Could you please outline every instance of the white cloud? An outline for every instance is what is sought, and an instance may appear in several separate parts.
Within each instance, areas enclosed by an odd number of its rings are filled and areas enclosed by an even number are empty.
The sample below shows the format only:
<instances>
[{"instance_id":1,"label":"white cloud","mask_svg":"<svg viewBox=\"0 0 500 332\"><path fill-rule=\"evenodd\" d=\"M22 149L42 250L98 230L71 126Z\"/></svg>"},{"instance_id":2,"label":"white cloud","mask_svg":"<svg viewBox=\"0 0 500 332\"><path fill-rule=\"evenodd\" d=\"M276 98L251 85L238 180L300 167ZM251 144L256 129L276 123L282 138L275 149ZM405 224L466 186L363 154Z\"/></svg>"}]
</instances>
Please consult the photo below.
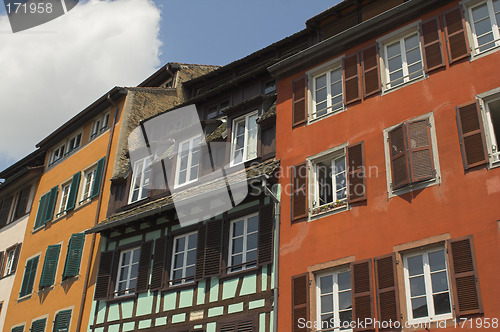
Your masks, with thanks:
<instances>
[{"instance_id":1,"label":"white cloud","mask_svg":"<svg viewBox=\"0 0 500 332\"><path fill-rule=\"evenodd\" d=\"M0 171L32 151L37 143L114 86L132 86L138 84L154 71L159 64L159 51L161 44L159 37L160 10L149 0L132 0L104 1L93 0L80 4L66 14L46 24L21 32L13 34L6 15L0 16L0 138Z\"/></svg>"}]
</instances>

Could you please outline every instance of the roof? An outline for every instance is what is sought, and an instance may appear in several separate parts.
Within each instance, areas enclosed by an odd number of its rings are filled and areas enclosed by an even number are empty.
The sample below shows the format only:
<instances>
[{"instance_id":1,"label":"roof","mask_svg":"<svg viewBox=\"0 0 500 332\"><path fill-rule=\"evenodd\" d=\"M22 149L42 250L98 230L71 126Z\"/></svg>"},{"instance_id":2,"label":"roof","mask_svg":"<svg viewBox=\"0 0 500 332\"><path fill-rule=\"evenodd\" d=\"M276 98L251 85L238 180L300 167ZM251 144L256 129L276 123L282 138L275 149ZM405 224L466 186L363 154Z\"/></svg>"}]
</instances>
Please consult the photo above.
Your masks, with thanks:
<instances>
[{"instance_id":1,"label":"roof","mask_svg":"<svg viewBox=\"0 0 500 332\"><path fill-rule=\"evenodd\" d=\"M45 152L39 149L37 149L12 165L0 172L0 179L7 179L13 176L24 169L30 167L43 166L45 156Z\"/></svg>"},{"instance_id":2,"label":"roof","mask_svg":"<svg viewBox=\"0 0 500 332\"><path fill-rule=\"evenodd\" d=\"M177 193L168 195L150 202L145 203L135 208L115 214L92 228L87 230L86 233L98 233L116 227L125 225L131 222L157 214L164 211L169 210L174 208L174 198L181 200L194 197L220 188L221 183L218 178L214 179L207 178L203 183L186 189ZM237 183L242 181L246 181L259 178L265 175L270 175L279 167L280 160L270 159L261 163L249 167L242 171L229 175L227 180L231 183ZM205 179L202 176L201 180Z\"/></svg>"},{"instance_id":3,"label":"roof","mask_svg":"<svg viewBox=\"0 0 500 332\"><path fill-rule=\"evenodd\" d=\"M158 86L164 82L170 77L171 77L173 72L181 68L181 66L204 66L217 68L221 66L211 65L206 65L190 64L173 62L169 62L155 72L138 85L138 87L153 87Z\"/></svg>"},{"instance_id":4,"label":"roof","mask_svg":"<svg viewBox=\"0 0 500 332\"><path fill-rule=\"evenodd\" d=\"M205 140L207 143L210 142L215 141L219 139L224 138L225 133L226 133L227 124L228 123L224 122L218 126L213 132L206 136Z\"/></svg>"}]
</instances>

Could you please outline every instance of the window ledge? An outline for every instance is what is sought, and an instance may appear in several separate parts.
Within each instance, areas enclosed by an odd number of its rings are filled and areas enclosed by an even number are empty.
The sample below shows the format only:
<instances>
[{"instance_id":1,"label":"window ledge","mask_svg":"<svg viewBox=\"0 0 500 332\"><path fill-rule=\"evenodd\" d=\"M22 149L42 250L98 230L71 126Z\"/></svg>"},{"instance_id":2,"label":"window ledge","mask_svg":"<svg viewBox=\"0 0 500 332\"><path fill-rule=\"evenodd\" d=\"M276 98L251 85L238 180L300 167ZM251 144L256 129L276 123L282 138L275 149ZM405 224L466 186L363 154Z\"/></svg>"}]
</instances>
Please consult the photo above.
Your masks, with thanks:
<instances>
[{"instance_id":1,"label":"window ledge","mask_svg":"<svg viewBox=\"0 0 500 332\"><path fill-rule=\"evenodd\" d=\"M230 267L226 269L225 274L221 275L219 278L219 280L223 281L238 277L245 276L249 274L257 274L260 267L257 263L257 266L250 268L244 269L239 271L231 272L227 272L227 271Z\"/></svg>"},{"instance_id":2,"label":"window ledge","mask_svg":"<svg viewBox=\"0 0 500 332\"><path fill-rule=\"evenodd\" d=\"M161 290L162 293L165 293L171 291L177 291L192 288L197 287L198 282L194 281L190 282L181 284L174 285L170 285L162 289Z\"/></svg>"},{"instance_id":3,"label":"window ledge","mask_svg":"<svg viewBox=\"0 0 500 332\"><path fill-rule=\"evenodd\" d=\"M392 92L397 91L410 85L414 84L423 80L427 79L428 75L424 73L421 77L416 78L398 86L389 88L383 88L381 94L382 96L388 94Z\"/></svg>"},{"instance_id":4,"label":"window ledge","mask_svg":"<svg viewBox=\"0 0 500 332\"><path fill-rule=\"evenodd\" d=\"M326 216L338 213L349 210L349 206L346 201L346 203L342 205L341 205L321 211L315 213L311 212L309 215L309 221L311 221L319 219ZM317 209L321 209L321 207L317 207L319 208L314 208Z\"/></svg>"},{"instance_id":5,"label":"window ledge","mask_svg":"<svg viewBox=\"0 0 500 332\"><path fill-rule=\"evenodd\" d=\"M470 57L470 62L484 57L494 53L500 50L500 46L496 46L486 51L484 51L480 53L475 54Z\"/></svg>"},{"instance_id":6,"label":"window ledge","mask_svg":"<svg viewBox=\"0 0 500 332\"><path fill-rule=\"evenodd\" d=\"M135 294L128 294L120 296L118 296L106 299L105 301L108 303L113 303L125 301L135 300L137 297L137 293L133 293Z\"/></svg>"},{"instance_id":7,"label":"window ledge","mask_svg":"<svg viewBox=\"0 0 500 332\"><path fill-rule=\"evenodd\" d=\"M437 177L432 179L412 184L410 184L401 188L395 189L397 190L392 190L388 193L388 197L390 198L398 196L414 191L422 189L436 185L441 183L441 181L440 177Z\"/></svg>"},{"instance_id":8,"label":"window ledge","mask_svg":"<svg viewBox=\"0 0 500 332\"><path fill-rule=\"evenodd\" d=\"M29 299L32 297L33 293L29 293L31 294L28 294L18 298L17 301L18 303Z\"/></svg>"},{"instance_id":9,"label":"window ledge","mask_svg":"<svg viewBox=\"0 0 500 332\"><path fill-rule=\"evenodd\" d=\"M43 229L45 229L45 225L47 224L43 224L43 225L37 228L32 230L31 233L34 234L39 232Z\"/></svg>"},{"instance_id":10,"label":"window ledge","mask_svg":"<svg viewBox=\"0 0 500 332\"><path fill-rule=\"evenodd\" d=\"M347 109L344 105L344 107L343 109L328 113L319 117L314 118L307 121L307 125L309 125L317 122L335 115L346 111ZM309 114L308 117L310 116Z\"/></svg>"}]
</instances>

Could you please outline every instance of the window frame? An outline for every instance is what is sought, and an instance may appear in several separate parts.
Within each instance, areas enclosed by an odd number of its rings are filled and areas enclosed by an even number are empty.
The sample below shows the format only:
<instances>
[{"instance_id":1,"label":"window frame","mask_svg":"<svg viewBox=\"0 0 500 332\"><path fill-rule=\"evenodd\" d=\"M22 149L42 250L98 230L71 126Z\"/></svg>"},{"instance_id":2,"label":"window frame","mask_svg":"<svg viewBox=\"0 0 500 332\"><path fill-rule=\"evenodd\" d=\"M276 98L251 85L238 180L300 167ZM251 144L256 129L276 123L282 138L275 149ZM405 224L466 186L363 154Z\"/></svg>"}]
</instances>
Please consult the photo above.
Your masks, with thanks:
<instances>
[{"instance_id":1,"label":"window frame","mask_svg":"<svg viewBox=\"0 0 500 332\"><path fill-rule=\"evenodd\" d=\"M31 297L34 291L36 276L38 272L40 266L41 260L41 252L29 257L25 260L25 264L23 272L23 277L21 281L21 292L26 276L26 267L29 261L36 259L37 259L37 263L36 268L34 271L34 275L32 284L31 285L31 292L25 294L21 296L20 291L19 293L18 300L27 298Z\"/></svg>"},{"instance_id":2,"label":"window frame","mask_svg":"<svg viewBox=\"0 0 500 332\"><path fill-rule=\"evenodd\" d=\"M249 143L248 144L249 134L249 121L250 117L255 116L258 120L258 110L253 111L232 120L231 137L231 160L230 165L232 166L240 164L258 158L259 127L258 123L255 124L256 128L255 153L255 157L250 158L247 156ZM236 152L236 129L237 125L242 122L244 122L244 138L242 160L238 162L235 162Z\"/></svg>"},{"instance_id":3,"label":"window frame","mask_svg":"<svg viewBox=\"0 0 500 332\"><path fill-rule=\"evenodd\" d=\"M177 156L175 174L175 188L181 187L197 181L199 177L200 173L201 159L201 144L204 142L202 136L198 135L185 140L180 142L178 146L177 152ZM181 158L180 157L182 144L189 143L188 155L187 156L188 158L186 170L186 179L184 183L179 183ZM200 140L198 144L198 158L197 171L196 178L191 180L189 179L191 176L191 170L193 166L192 161L193 153L195 148L194 143L196 139Z\"/></svg>"},{"instance_id":4,"label":"window frame","mask_svg":"<svg viewBox=\"0 0 500 332\"><path fill-rule=\"evenodd\" d=\"M66 213L67 207L69 200L70 190L71 192L72 181L68 181L70 182L66 182L61 185L61 194L59 200L59 206L58 211L56 215L56 217L60 217ZM67 192L64 191L67 189Z\"/></svg>"},{"instance_id":5,"label":"window frame","mask_svg":"<svg viewBox=\"0 0 500 332\"><path fill-rule=\"evenodd\" d=\"M405 121L384 129L383 132L386 173L387 193L389 198L395 197L409 192L440 184L442 180L441 177L439 157L438 147L435 126L435 121L433 112L432 112L407 120L408 121L416 121L428 119L430 127L430 146L432 151L435 175L433 179L408 184L400 188L392 189L392 174L391 153L389 145L389 132L404 123Z\"/></svg>"},{"instance_id":6,"label":"window frame","mask_svg":"<svg viewBox=\"0 0 500 332\"><path fill-rule=\"evenodd\" d=\"M1 278L9 276L12 272L15 259L16 251L18 245L15 245L5 250L5 263L3 271L3 273L0 277ZM3 267L0 267L0 271L1 269ZM10 261L10 266L9 264Z\"/></svg>"},{"instance_id":7,"label":"window frame","mask_svg":"<svg viewBox=\"0 0 500 332\"><path fill-rule=\"evenodd\" d=\"M72 134L68 136L50 152L48 162L47 169L57 164L62 160L71 155L76 151L80 149L82 145L83 134L83 130L77 130L76 134ZM78 145L73 144L73 147L70 147L70 144L73 139L74 143L78 142ZM56 153L57 151L57 159L55 159Z\"/></svg>"},{"instance_id":8,"label":"window frame","mask_svg":"<svg viewBox=\"0 0 500 332\"><path fill-rule=\"evenodd\" d=\"M153 156L147 156L138 160L134 163L133 168L132 176L128 200L128 204L134 203L147 198L149 189L144 187L145 179L145 175L149 167L149 172L148 181L151 182L151 165L153 160ZM142 167L140 175L140 185L138 188L139 192L136 200L132 200L133 198L134 188L136 184L137 178L139 174L137 172L137 168L140 163L142 163ZM146 194L143 198L144 193L143 192L144 189L146 189Z\"/></svg>"},{"instance_id":9,"label":"window frame","mask_svg":"<svg viewBox=\"0 0 500 332\"><path fill-rule=\"evenodd\" d=\"M228 242L227 263L227 274L237 273L240 272L258 267L258 253L259 247L258 243L260 216L258 212L256 212L232 219L230 222ZM233 236L234 224L240 221L244 221L243 235L236 237L243 237L242 251L238 253L233 253L233 240L235 237ZM249 233L247 231L248 220L253 217L257 217L257 230ZM257 234L257 244L255 249L248 250L248 236L253 234ZM232 265L232 256L242 255L242 263L238 264ZM256 256L255 260L249 261L247 259L248 252L256 251Z\"/></svg>"},{"instance_id":10,"label":"window frame","mask_svg":"<svg viewBox=\"0 0 500 332\"><path fill-rule=\"evenodd\" d=\"M101 115L94 119L91 126L89 136L89 141L93 140L99 136L109 128L109 126L110 112L107 112L102 115Z\"/></svg>"},{"instance_id":11,"label":"window frame","mask_svg":"<svg viewBox=\"0 0 500 332\"><path fill-rule=\"evenodd\" d=\"M80 198L79 205L83 204L87 201L91 199L92 194L92 190L95 182L97 170L97 165L94 165L83 171L84 177L84 181L82 181L81 195ZM88 175L91 175L91 179L89 183L88 181ZM87 190L87 184L88 186L88 193Z\"/></svg>"},{"instance_id":12,"label":"window frame","mask_svg":"<svg viewBox=\"0 0 500 332\"><path fill-rule=\"evenodd\" d=\"M195 256L198 254L198 231L194 231L192 232L186 233L175 236L172 242L172 254L170 267L169 286L173 287L188 284L194 283L196 278L196 256L195 259L195 263L191 265L187 265L187 253L191 251L195 251ZM175 269L174 267L176 254L182 253L184 257L182 267ZM197 234L196 245L196 249L189 249L188 247L189 237L194 234ZM184 248L181 252L176 252L176 241L181 238L185 238ZM182 277L179 283L173 283L179 279L174 279L174 274L175 270L182 270ZM194 267L194 273L192 277L186 277L186 271L188 267ZM193 279L188 281L185 279L192 279Z\"/></svg>"},{"instance_id":13,"label":"window frame","mask_svg":"<svg viewBox=\"0 0 500 332\"><path fill-rule=\"evenodd\" d=\"M497 51L500 46L500 22L495 22L497 29L494 28L495 24L493 24L492 18L496 19L494 11L493 0L463 0L460 2L464 7L464 14L466 25L467 35L471 51L472 60L492 53ZM473 20L472 11L473 8L480 6L486 3L488 10L488 18L490 19L491 27L492 28L491 33L493 34L494 40L485 44L487 45L493 43L493 46L483 51L478 50L481 48L478 44L476 30Z\"/></svg>"},{"instance_id":14,"label":"window frame","mask_svg":"<svg viewBox=\"0 0 500 332\"><path fill-rule=\"evenodd\" d=\"M498 138L496 136L491 119L491 113L489 104L498 101L500 104L500 87L499 87L476 96L476 100L479 102L481 117L482 122L483 120L483 126L485 137L486 145L488 156L488 167L491 168L500 167L500 132ZM492 146L494 146L493 137L495 138L497 151L495 153ZM497 155L497 160L495 160L495 155Z\"/></svg>"},{"instance_id":15,"label":"window frame","mask_svg":"<svg viewBox=\"0 0 500 332\"><path fill-rule=\"evenodd\" d=\"M119 250L119 256L117 268L116 276L114 276L116 284L113 291L113 297L118 298L126 296L136 294L136 287L130 288L130 281L134 278L137 284L137 281L139 273L140 256L141 250L141 246L135 246L130 248ZM129 252L131 253L129 262L130 263L126 265L129 267L128 272L127 279L123 280L120 280L120 277L124 254L124 253ZM123 292L123 294L119 294L119 287L121 282L125 281L127 288ZM131 274L132 270L131 268L133 264L137 264L137 275L133 278L131 278ZM138 263L134 263L133 260L134 252L138 250L138 254L139 258L137 262Z\"/></svg>"},{"instance_id":16,"label":"window frame","mask_svg":"<svg viewBox=\"0 0 500 332\"><path fill-rule=\"evenodd\" d=\"M344 83L343 60L346 57L343 55L326 63L306 72L307 80L307 123L312 123L319 120L344 111L347 109L344 100ZM325 74L327 75L327 97L326 101L327 103L326 114L320 116L316 116L316 82L316 78ZM331 82L328 78L334 69L339 69L341 73L340 83L342 92L341 97L341 108L340 108L332 112L331 103Z\"/></svg>"}]
</instances>

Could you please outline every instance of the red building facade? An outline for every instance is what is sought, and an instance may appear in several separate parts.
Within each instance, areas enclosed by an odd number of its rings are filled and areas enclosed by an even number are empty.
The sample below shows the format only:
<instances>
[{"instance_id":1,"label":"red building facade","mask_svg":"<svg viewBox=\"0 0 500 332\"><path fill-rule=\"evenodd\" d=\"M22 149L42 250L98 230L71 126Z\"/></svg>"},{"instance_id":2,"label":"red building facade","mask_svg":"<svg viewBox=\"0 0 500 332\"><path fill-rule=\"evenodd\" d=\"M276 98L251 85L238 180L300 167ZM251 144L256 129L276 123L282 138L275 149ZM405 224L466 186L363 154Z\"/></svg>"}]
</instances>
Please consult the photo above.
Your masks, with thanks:
<instances>
[{"instance_id":1,"label":"red building facade","mask_svg":"<svg viewBox=\"0 0 500 332\"><path fill-rule=\"evenodd\" d=\"M277 118L277 155L282 167L280 182L282 190L279 271L278 331L331 331L349 326L357 330L381 330L388 327L405 330L443 329L498 327L500 314L500 286L497 281L500 273L500 251L499 222L500 176L497 137L500 133L500 77L496 68L500 62L499 43L500 1L345 1L312 19L306 23L319 29L318 40L306 50L283 60L269 68L278 81Z\"/></svg>"}]
</instances>

